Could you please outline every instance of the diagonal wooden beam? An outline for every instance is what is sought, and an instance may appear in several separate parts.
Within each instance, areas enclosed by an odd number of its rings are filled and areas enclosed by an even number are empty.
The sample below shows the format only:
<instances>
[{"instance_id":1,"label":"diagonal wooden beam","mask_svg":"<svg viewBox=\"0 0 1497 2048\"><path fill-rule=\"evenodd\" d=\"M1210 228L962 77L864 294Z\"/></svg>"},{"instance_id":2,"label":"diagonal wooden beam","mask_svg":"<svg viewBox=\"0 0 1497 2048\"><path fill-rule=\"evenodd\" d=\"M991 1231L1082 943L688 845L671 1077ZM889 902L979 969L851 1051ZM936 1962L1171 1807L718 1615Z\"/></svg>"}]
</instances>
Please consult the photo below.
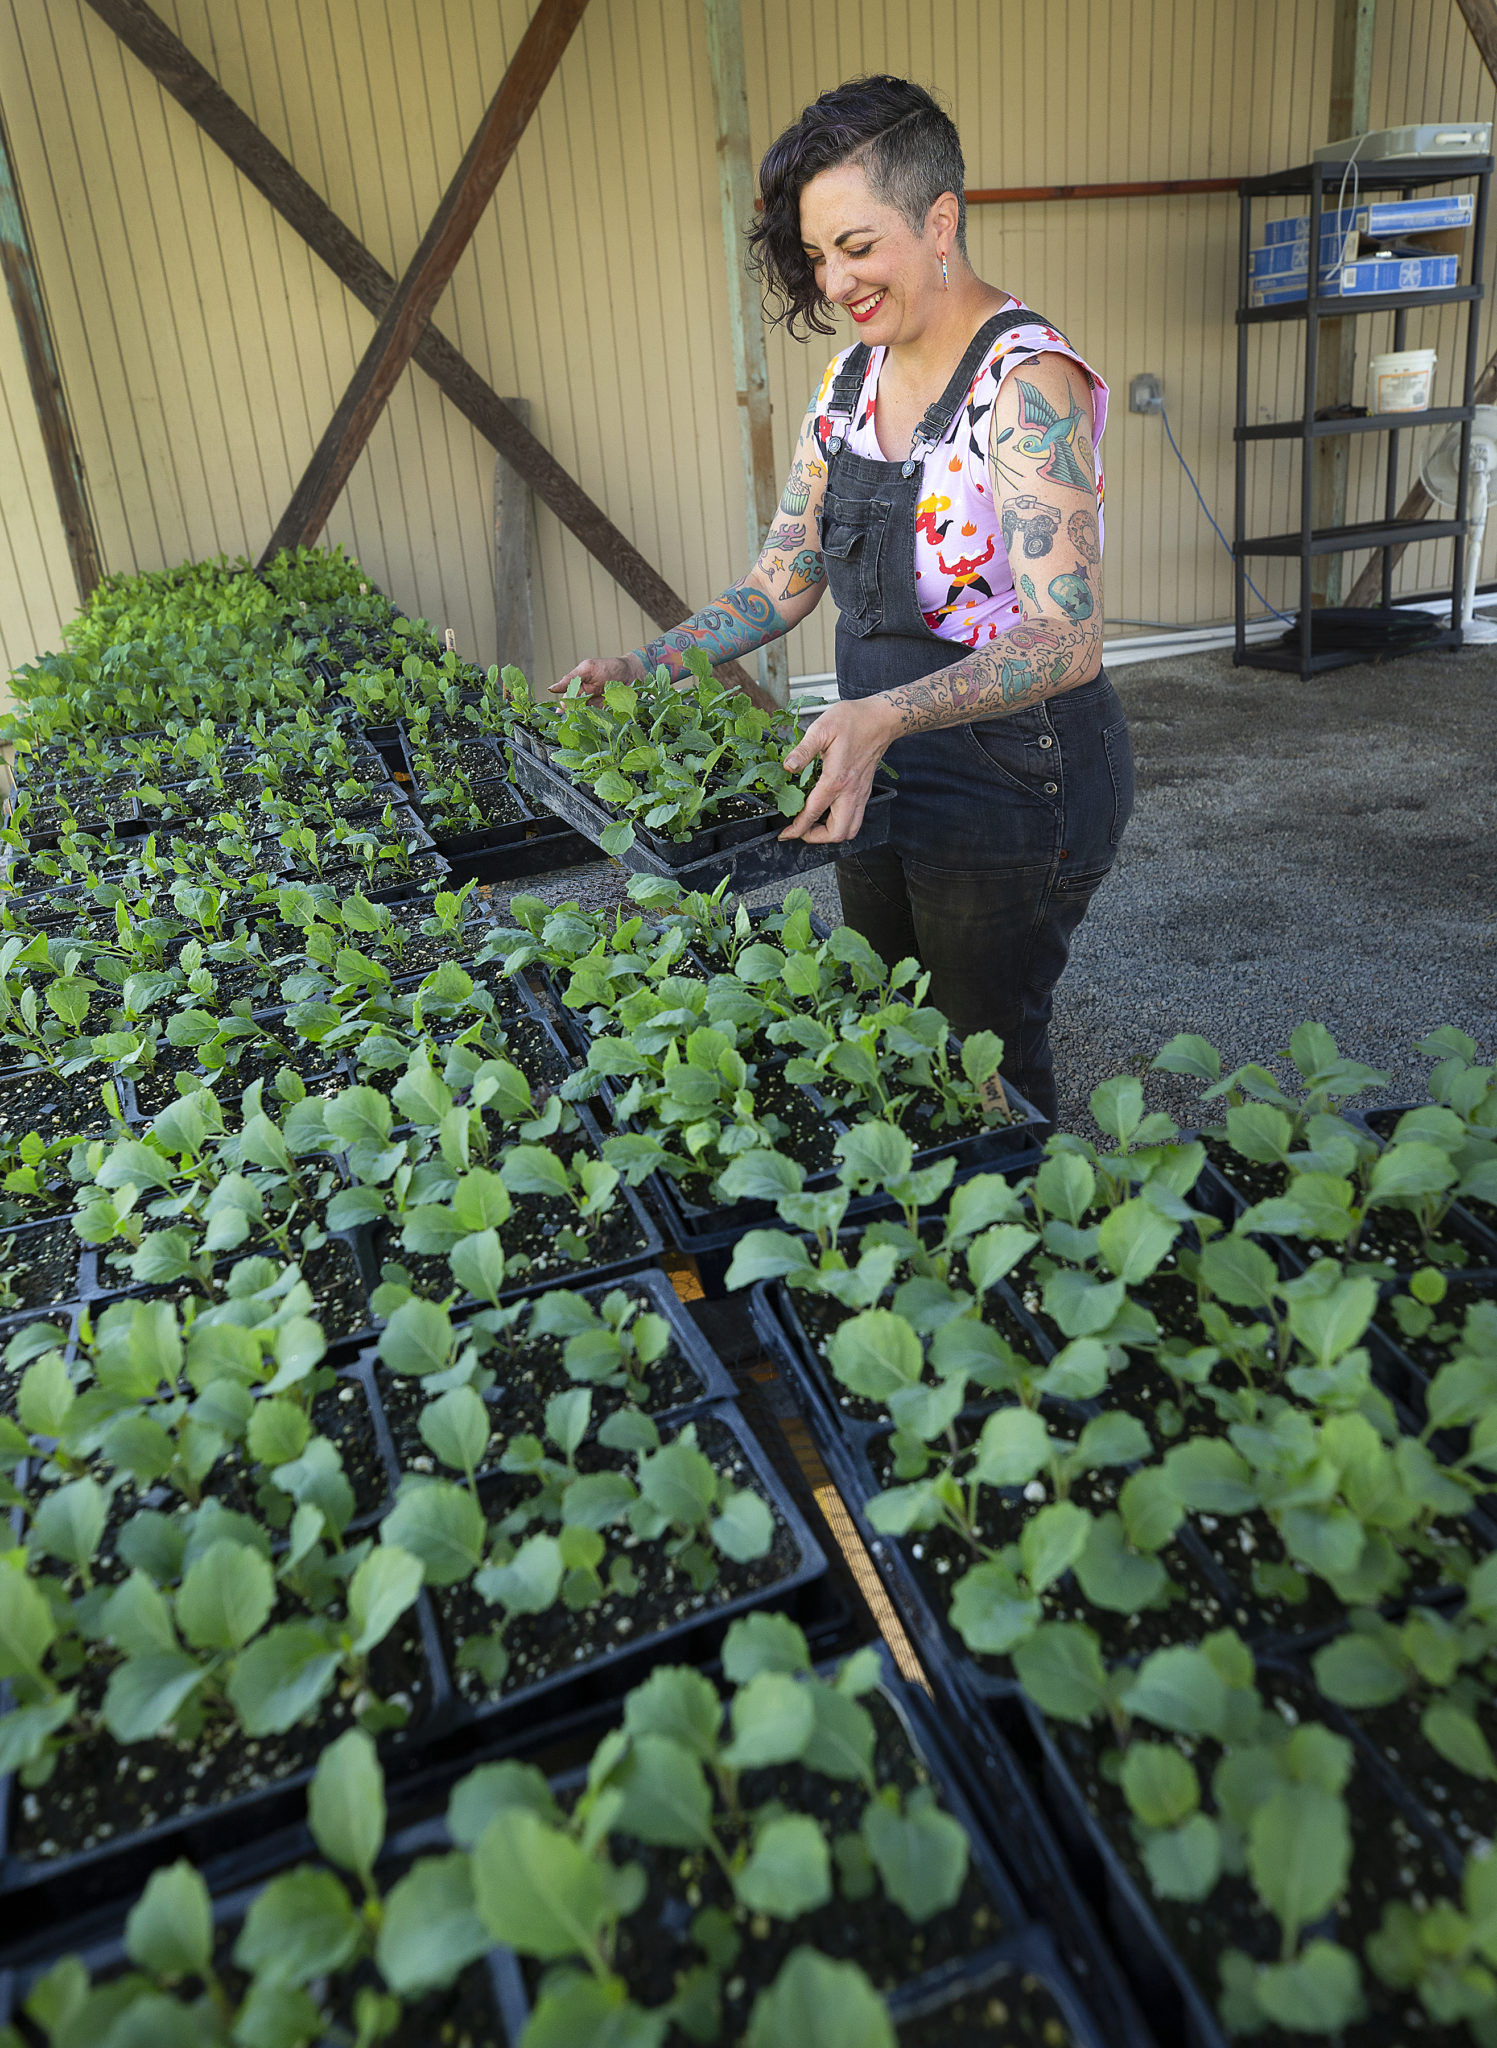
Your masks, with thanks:
<instances>
[{"instance_id":1,"label":"diagonal wooden beam","mask_svg":"<svg viewBox=\"0 0 1497 2048\"><path fill-rule=\"evenodd\" d=\"M0 263L17 322L25 362L80 601L85 602L101 577L100 554L85 487L83 470L69 414L7 134L0 117Z\"/></svg>"},{"instance_id":2,"label":"diagonal wooden beam","mask_svg":"<svg viewBox=\"0 0 1497 2048\"><path fill-rule=\"evenodd\" d=\"M261 566L284 547L313 544L330 514L389 397L406 368L437 301L449 281L587 5L587 0L540 0L512 61L416 252L399 283L339 405L264 553Z\"/></svg>"},{"instance_id":3,"label":"diagonal wooden beam","mask_svg":"<svg viewBox=\"0 0 1497 2048\"><path fill-rule=\"evenodd\" d=\"M394 278L144 0L88 0L88 4L342 283L376 317L382 316L396 287ZM498 452L658 627L679 625L691 610L594 500L437 328L427 323L413 356L458 410ZM737 664L720 664L717 672L741 684L747 679Z\"/></svg>"}]
</instances>

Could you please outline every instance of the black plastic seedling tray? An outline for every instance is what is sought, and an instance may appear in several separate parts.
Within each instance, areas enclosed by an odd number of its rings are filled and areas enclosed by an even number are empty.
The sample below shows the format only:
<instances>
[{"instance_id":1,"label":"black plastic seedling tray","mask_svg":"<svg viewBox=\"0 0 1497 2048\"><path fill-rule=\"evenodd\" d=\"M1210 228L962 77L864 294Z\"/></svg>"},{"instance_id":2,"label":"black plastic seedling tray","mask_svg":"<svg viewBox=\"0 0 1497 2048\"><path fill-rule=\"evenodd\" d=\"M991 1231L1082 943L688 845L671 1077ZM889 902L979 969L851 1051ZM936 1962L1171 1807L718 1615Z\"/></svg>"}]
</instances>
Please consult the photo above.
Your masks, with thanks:
<instances>
[{"instance_id":1,"label":"black plastic seedling tray","mask_svg":"<svg viewBox=\"0 0 1497 2048\"><path fill-rule=\"evenodd\" d=\"M581 1663L494 1699L470 1703L459 1698L452 1684L430 1592L424 1589L414 1610L431 1703L415 1728L381 1745L393 1799L405 1778L470 1757L545 1740L557 1723L613 1702L642 1678L664 1649L676 1661L703 1663L715 1656L729 1621L750 1609L783 1609L806 1628L815 1629L833 1597L825 1554L798 1507L732 1401L708 1397L723 1382L723 1369L714 1359L702 1400L671 1410L671 1436L688 1419L713 1419L732 1437L756 1489L767 1499L795 1546L799 1562L778 1581L689 1615L647 1636L615 1644ZM178 1812L152 1826L73 1854L35 1863L10 1852L13 1802L27 1796L13 1777L0 1779L0 1953L31 1942L51 1929L139 1892L151 1870L183 1856L199 1865L236 1853L249 1856L268 1837L300 1821L312 1764L274 1783L205 1808ZM367 1360L352 1371L365 1395L388 1485L393 1490L400 1475L375 1375Z\"/></svg>"},{"instance_id":2,"label":"black plastic seedling tray","mask_svg":"<svg viewBox=\"0 0 1497 2048\"><path fill-rule=\"evenodd\" d=\"M139 1893L152 1870L184 1856L196 1866L250 1846L269 1833L294 1825L304 1816L306 1789L315 1767L310 1764L284 1778L211 1806L179 1811L148 1828L117 1837L73 1854L35 1863L15 1855L10 1848L14 1802L26 1796L14 1775L0 1778L0 1944L6 1949L105 1905ZM431 1704L421 1722L397 1739L382 1744L382 1763L391 1784L417 1765L450 1725L450 1688L428 1592L423 1589L414 1611L420 1636L422 1664L431 1687Z\"/></svg>"},{"instance_id":3,"label":"black plastic seedling tray","mask_svg":"<svg viewBox=\"0 0 1497 2048\"><path fill-rule=\"evenodd\" d=\"M896 2024L934 2018L965 1997L1002 1998L1002 1987L1026 1975L1040 1982L1059 2008L1072 2048L1150 2048L1148 2036L1129 2009L1107 2017L1124 2025L1100 2023L1061 1963L1052 1934L1032 1919L1032 1904L1015 1882L1003 1845L996 1847L971 1803L966 1782L953 1768L941 1732L941 1721L924 1692L897 1676L887 1649L881 1648L881 1691L898 1719L913 1751L936 1789L943 1808L961 1824L970 1844L970 1864L996 1908L1000 1929L988 1947L907 1980L889 1994L889 2011ZM495 1976L508 2048L517 2048L532 2014L524 1967L513 1951L502 1947L495 1953ZM582 1790L586 1774L579 1768L553 1780L554 1793L563 1803ZM793 2048L815 2048L809 2041Z\"/></svg>"},{"instance_id":4,"label":"black plastic seedling tray","mask_svg":"<svg viewBox=\"0 0 1497 2048\"><path fill-rule=\"evenodd\" d=\"M784 880L882 845L889 837L895 791L888 789L871 794L861 831L851 840L834 847L779 839L787 821L776 812L765 825L755 818L708 830L683 843L664 841L636 826L634 845L616 857L632 871L674 878L687 890L710 889L729 876L740 892ZM517 744L514 754L515 781L525 790L594 844L601 845L603 832L621 822L617 815L577 786L574 780L527 746Z\"/></svg>"},{"instance_id":5,"label":"black plastic seedling tray","mask_svg":"<svg viewBox=\"0 0 1497 2048\"><path fill-rule=\"evenodd\" d=\"M715 1660L730 1622L749 1611L784 1611L810 1635L838 1602L822 1547L789 1489L733 1400L700 1403L689 1412L676 1410L666 1432L669 1441L686 1421L720 1424L732 1438L754 1484L787 1529L800 1561L778 1581L691 1613L647 1635L626 1638L583 1663L493 1698L468 1704L455 1695L440 1758L485 1754L495 1737L510 1739L529 1732L542 1741L556 1721L620 1698L661 1662L702 1666Z\"/></svg>"}]
</instances>

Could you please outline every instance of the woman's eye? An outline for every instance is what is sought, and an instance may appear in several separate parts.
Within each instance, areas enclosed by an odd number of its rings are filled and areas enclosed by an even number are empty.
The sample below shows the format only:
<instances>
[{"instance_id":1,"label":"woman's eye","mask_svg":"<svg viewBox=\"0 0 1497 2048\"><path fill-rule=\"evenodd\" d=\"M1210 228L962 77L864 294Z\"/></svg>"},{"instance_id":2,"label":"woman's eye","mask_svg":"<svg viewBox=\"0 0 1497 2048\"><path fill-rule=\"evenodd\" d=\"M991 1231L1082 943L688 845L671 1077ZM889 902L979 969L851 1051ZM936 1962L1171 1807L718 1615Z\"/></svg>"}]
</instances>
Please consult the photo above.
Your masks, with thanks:
<instances>
[{"instance_id":1,"label":"woman's eye","mask_svg":"<svg viewBox=\"0 0 1497 2048\"><path fill-rule=\"evenodd\" d=\"M847 251L848 255L855 260L860 260L867 257L871 252L871 244L860 249Z\"/></svg>"}]
</instances>

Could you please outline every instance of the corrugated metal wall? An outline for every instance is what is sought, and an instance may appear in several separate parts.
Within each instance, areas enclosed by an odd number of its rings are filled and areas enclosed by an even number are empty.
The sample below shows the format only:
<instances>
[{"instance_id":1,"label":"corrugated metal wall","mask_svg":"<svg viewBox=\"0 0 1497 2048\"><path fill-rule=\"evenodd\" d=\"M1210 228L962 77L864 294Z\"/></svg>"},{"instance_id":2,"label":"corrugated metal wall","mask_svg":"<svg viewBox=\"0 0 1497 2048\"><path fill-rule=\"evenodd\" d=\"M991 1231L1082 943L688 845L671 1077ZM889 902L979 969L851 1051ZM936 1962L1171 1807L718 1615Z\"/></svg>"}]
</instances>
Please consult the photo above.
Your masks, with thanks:
<instances>
[{"instance_id":1,"label":"corrugated metal wall","mask_svg":"<svg viewBox=\"0 0 1497 2048\"><path fill-rule=\"evenodd\" d=\"M372 331L372 322L80 0L0 0L0 86L108 567L127 569L261 547ZM686 598L701 603L741 569L742 508L703 24L698 0L594 0L436 316L497 389L529 398L534 428ZM1226 176L1301 162L1324 131L1332 0L1063 0L1021 17L972 0L743 1L752 137L758 149L819 90L855 72L888 68L929 82L953 107L975 186ZM1231 508L1236 200L1205 196L973 209L969 245L979 273L1023 294L1066 328L1118 391L1107 439L1109 619L1216 620L1230 611L1230 568L1155 420L1126 413L1126 380L1143 368L1163 376L1174 431L1224 526ZM524 27L530 0L156 0L167 21L391 270L404 267ZM491 451L414 369L402 382L329 526L400 601L492 658ZM73 606L71 578L14 331L0 316L0 656L11 665L50 643ZM1491 116L1496 95L1452 0L1379 0L1373 121ZM538 668L553 674L583 653L636 644L646 627L638 612L547 512L537 515ZM785 459L808 394L833 346L775 336L769 345L778 444ZM1255 529L1295 524L1297 454L1269 443L1253 455ZM1298 328L1258 330L1261 417L1297 411ZM1457 317L1413 314L1409 343L1438 346L1442 396L1456 371ZM791 644L795 672L829 667L831 611L824 606ZM1403 587L1432 584L1446 550L1411 550ZM1381 445L1354 444L1355 491L1375 492ZM1385 342L1385 315L1359 322L1359 362ZM1290 595L1283 568L1264 564L1269 598Z\"/></svg>"}]
</instances>

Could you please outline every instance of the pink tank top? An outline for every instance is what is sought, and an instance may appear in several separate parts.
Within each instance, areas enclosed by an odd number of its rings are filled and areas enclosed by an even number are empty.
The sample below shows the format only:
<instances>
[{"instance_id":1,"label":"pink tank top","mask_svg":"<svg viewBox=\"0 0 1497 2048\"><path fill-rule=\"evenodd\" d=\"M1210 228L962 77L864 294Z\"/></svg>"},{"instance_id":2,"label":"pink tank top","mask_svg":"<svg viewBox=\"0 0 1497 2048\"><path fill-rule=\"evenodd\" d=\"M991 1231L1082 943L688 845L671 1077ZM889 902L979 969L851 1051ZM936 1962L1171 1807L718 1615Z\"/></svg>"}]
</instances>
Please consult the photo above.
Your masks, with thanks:
<instances>
[{"instance_id":1,"label":"pink tank top","mask_svg":"<svg viewBox=\"0 0 1497 2048\"><path fill-rule=\"evenodd\" d=\"M1006 534L993 502L988 463L989 418L1000 385L1023 360L1045 352L1067 355L1088 376L1093 388L1095 443L1099 447L1107 416L1108 388L1100 376L1037 316L1035 325L1015 328L1002 335L976 376L945 437L924 455L922 494L917 507L915 553L917 592L927 626L939 636L974 648L1021 622L1021 608L1010 563L1010 550L1023 558L1026 529L1054 534L1054 516L1046 503L1036 500L1033 516L1026 517L1023 497L1010 504ZM887 460L876 438L875 415L879 375L887 352L883 346L873 348L853 417L840 428L848 451L872 460ZM830 363L818 390L815 432L823 449L832 429L824 410L847 349ZM1102 538L1104 485L1099 454L1096 473L1097 530ZM1066 565L1062 542L1046 554L1046 571ZM1000 311L1023 307L1024 301L1009 297Z\"/></svg>"}]
</instances>

